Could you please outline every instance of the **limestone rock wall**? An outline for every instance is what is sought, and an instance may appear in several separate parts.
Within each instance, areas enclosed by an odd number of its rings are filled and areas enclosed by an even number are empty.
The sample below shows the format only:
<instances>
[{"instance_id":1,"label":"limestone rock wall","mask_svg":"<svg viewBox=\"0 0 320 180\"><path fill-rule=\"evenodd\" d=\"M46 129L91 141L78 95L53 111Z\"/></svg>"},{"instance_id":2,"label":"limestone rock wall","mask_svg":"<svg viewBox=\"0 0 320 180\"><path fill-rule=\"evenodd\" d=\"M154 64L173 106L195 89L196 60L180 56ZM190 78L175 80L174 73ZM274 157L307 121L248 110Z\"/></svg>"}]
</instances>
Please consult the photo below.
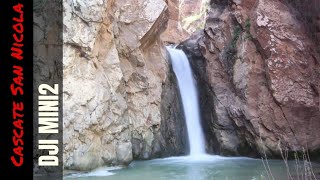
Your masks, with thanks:
<instances>
[{"instance_id":1,"label":"limestone rock wall","mask_svg":"<svg viewBox=\"0 0 320 180\"><path fill-rule=\"evenodd\" d=\"M63 29L64 41L64 76L63 81L64 105L63 109L64 125L63 137L64 149L63 155L65 169L88 170L105 165L126 165L134 159L147 159L159 155L166 142L166 131L175 131L171 128L161 129L162 118L161 114L163 103L169 103L175 99L163 101L163 90L170 74L166 52L163 44L159 37L166 26L168 17L167 6L163 0L111 0L107 1L97 0L64 0L64 25ZM175 153L182 153L180 146ZM163 140L158 140L161 136Z\"/></svg>"}]
</instances>

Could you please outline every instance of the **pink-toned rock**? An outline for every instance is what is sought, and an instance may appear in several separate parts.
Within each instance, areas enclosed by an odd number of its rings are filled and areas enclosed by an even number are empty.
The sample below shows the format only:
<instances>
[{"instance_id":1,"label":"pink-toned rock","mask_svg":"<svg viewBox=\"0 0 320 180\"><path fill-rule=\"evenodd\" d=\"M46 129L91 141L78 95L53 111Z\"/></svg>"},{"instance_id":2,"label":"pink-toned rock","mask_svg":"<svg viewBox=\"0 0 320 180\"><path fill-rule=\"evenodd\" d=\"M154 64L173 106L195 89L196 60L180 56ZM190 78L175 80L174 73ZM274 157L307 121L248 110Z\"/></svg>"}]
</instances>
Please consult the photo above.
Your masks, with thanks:
<instances>
[{"instance_id":1,"label":"pink-toned rock","mask_svg":"<svg viewBox=\"0 0 320 180\"><path fill-rule=\"evenodd\" d=\"M189 33L184 30L181 25L180 22L175 20L169 19L168 22L166 31L161 34L161 38L164 42L173 44L181 42L185 40L189 37Z\"/></svg>"},{"instance_id":2,"label":"pink-toned rock","mask_svg":"<svg viewBox=\"0 0 320 180\"><path fill-rule=\"evenodd\" d=\"M308 31L309 24L299 19L301 9L279 0L255 0L234 1L228 5L217 2L210 11L204 32L185 42L184 48L192 59L192 63L200 85L201 102L203 118L203 122L207 136L208 150L225 154L250 155L258 155L264 153L276 155L280 155L280 148L295 151L306 149L313 151L320 149L320 107L319 103L320 81L320 68L319 55L317 51L317 40L313 38L314 31ZM310 17L316 19L317 14L310 14Z\"/></svg>"},{"instance_id":3,"label":"pink-toned rock","mask_svg":"<svg viewBox=\"0 0 320 180\"><path fill-rule=\"evenodd\" d=\"M181 42L185 40L189 37L191 33L195 32L195 31L203 28L206 17L206 11L208 7L209 0L194 1L190 0L167 0L168 7L169 13L169 19L166 31L161 35L161 39L165 42L170 43L177 43Z\"/></svg>"}]
</instances>

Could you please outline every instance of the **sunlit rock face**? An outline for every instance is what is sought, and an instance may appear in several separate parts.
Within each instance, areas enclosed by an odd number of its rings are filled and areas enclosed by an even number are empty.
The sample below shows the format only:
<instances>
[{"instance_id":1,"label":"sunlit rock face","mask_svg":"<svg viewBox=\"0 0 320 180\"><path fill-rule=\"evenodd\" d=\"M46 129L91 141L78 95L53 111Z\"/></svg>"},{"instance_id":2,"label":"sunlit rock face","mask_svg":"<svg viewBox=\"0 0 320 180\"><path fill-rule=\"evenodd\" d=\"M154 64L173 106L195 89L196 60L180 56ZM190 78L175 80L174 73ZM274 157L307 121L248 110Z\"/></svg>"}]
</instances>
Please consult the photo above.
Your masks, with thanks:
<instances>
[{"instance_id":1,"label":"sunlit rock face","mask_svg":"<svg viewBox=\"0 0 320 180\"><path fill-rule=\"evenodd\" d=\"M192 35L190 39L181 44L191 59L200 88L203 122L207 136L208 150L212 152L216 152L227 155L244 155L259 156L265 152L279 157L281 149L293 152L297 150L310 149L313 153L320 148L319 130L320 126L319 96L320 88L320 61L317 49L319 29L311 29L319 16L319 11L315 11L312 7L317 7L318 2L310 0L311 5L308 5L310 22L305 21L304 8L299 6L299 1L295 3L275 0L236 0L232 1L213 1L204 30Z\"/></svg>"},{"instance_id":2,"label":"sunlit rock face","mask_svg":"<svg viewBox=\"0 0 320 180\"><path fill-rule=\"evenodd\" d=\"M147 159L156 157L181 154L184 150L183 130L185 126L180 114L180 105L177 99L176 84L170 80L172 76L168 64L166 51L159 35L164 31L168 20L168 9L166 3L161 0L119 0L115 1L89 0L65 0L63 4L64 21L63 34L64 38L63 81L64 104L63 109L63 141L64 145L63 158L65 169L88 170L105 165L127 165L134 159Z\"/></svg>"},{"instance_id":3,"label":"sunlit rock face","mask_svg":"<svg viewBox=\"0 0 320 180\"><path fill-rule=\"evenodd\" d=\"M209 0L201 0L197 1L191 0L167 0L169 14L169 18L167 27L165 32L161 35L162 41L169 43L178 43L187 39L192 33L196 31L204 28L205 20L207 16L207 12L209 8Z\"/></svg>"}]
</instances>

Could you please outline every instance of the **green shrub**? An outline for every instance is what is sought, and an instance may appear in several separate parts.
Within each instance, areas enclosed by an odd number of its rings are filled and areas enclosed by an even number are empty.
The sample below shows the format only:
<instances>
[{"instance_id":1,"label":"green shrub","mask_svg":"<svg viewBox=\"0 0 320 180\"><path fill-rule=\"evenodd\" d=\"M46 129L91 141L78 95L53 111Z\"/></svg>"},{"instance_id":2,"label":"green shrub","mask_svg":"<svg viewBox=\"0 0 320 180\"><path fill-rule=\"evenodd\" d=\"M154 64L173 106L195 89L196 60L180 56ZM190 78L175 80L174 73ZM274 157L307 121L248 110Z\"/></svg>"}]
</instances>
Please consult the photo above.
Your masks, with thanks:
<instances>
[{"instance_id":1,"label":"green shrub","mask_svg":"<svg viewBox=\"0 0 320 180\"><path fill-rule=\"evenodd\" d=\"M250 19L248 19L250 18L246 19L245 24L245 30L246 34L244 38L246 40L252 40L253 37L252 36L250 32L251 22L250 24Z\"/></svg>"}]
</instances>

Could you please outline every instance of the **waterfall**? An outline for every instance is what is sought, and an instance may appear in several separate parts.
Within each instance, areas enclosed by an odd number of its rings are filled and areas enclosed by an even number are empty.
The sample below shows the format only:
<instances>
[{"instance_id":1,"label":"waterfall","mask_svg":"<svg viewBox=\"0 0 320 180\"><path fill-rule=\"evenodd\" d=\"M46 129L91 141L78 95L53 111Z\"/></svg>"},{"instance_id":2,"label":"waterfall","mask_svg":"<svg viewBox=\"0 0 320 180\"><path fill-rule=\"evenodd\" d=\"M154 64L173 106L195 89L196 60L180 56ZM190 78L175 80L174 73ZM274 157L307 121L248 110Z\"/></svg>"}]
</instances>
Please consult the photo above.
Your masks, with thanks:
<instances>
[{"instance_id":1,"label":"waterfall","mask_svg":"<svg viewBox=\"0 0 320 180\"><path fill-rule=\"evenodd\" d=\"M167 46L167 51L169 52L173 69L174 72L177 78L178 84L183 106L184 113L186 121L188 135L188 139L190 147L190 155L192 157L205 154L205 143L200 121L199 108L198 98L196 86L193 78L193 74L188 60L186 54L181 50L168 47Z\"/></svg>"}]
</instances>

